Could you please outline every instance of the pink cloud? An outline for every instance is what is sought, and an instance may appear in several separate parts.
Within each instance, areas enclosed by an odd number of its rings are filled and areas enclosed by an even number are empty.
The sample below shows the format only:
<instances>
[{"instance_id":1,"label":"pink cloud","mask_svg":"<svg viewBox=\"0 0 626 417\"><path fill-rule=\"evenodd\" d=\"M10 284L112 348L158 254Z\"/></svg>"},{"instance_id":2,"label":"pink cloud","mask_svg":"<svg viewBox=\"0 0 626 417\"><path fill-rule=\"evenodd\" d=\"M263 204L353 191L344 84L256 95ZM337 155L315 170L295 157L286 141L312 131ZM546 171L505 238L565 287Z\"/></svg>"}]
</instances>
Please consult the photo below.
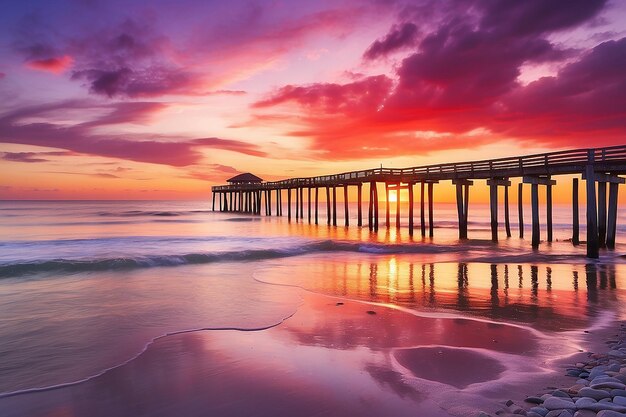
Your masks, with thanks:
<instances>
[{"instance_id":1,"label":"pink cloud","mask_svg":"<svg viewBox=\"0 0 626 417\"><path fill-rule=\"evenodd\" d=\"M71 66L73 62L73 58L67 55L63 55L65 56L33 60L26 62L26 66L31 69L36 70L50 72L54 74L60 74L64 72Z\"/></svg>"},{"instance_id":2,"label":"pink cloud","mask_svg":"<svg viewBox=\"0 0 626 417\"><path fill-rule=\"evenodd\" d=\"M604 7L606 1L565 1L545 2L534 0L514 4L515 14L498 2L476 1L470 11L466 3L449 2L450 9L440 11L435 24L421 36L415 50L398 65L394 74L364 77L345 84L320 83L298 86L286 85L252 106L258 110L254 117L267 123L274 119L297 127L286 133L311 139L311 149L323 158L347 159L387 155L423 154L431 151L469 148L513 138L545 146L587 146L589 137L597 138L597 145L607 145L622 142L626 131L624 116L626 112L626 40L605 42L588 51L561 49L548 40L547 35L588 22ZM562 70L554 77L547 77L525 86L518 81L522 65L546 62L563 62ZM372 44L365 54L377 57L404 45L401 26L395 26L389 34ZM301 114L281 113L281 105L297 106Z\"/></svg>"}]
</instances>

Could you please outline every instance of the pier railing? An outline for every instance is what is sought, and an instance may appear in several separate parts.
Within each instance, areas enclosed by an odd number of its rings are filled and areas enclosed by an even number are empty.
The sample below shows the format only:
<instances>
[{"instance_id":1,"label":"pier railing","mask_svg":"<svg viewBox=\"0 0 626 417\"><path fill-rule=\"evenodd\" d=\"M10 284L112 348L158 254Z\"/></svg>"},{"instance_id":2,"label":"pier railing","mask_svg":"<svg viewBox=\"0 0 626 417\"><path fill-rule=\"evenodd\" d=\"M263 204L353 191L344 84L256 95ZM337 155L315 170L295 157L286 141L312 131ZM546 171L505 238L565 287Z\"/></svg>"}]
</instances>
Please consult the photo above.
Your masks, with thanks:
<instances>
[{"instance_id":1,"label":"pier railing","mask_svg":"<svg viewBox=\"0 0 626 417\"><path fill-rule=\"evenodd\" d=\"M599 169L607 169L621 174L626 162L626 144L609 147L560 151L516 157L509 157L486 160L438 164L405 168L378 168L311 177L295 178L257 184L236 184L211 187L213 191L261 190L356 184L371 181L417 182L456 179L485 179L501 177L517 177L528 175L574 174L582 172L589 163Z\"/></svg>"}]
</instances>

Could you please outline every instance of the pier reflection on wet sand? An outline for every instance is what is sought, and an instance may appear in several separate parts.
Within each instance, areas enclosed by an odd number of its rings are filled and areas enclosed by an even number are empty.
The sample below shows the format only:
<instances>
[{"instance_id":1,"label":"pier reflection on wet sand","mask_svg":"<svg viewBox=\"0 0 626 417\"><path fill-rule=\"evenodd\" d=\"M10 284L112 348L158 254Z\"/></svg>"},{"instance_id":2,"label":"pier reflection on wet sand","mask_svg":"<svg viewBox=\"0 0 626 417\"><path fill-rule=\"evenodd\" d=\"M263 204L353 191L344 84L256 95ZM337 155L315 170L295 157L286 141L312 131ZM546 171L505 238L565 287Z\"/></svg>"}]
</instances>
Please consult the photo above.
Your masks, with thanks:
<instances>
[{"instance_id":1,"label":"pier reflection on wet sand","mask_svg":"<svg viewBox=\"0 0 626 417\"><path fill-rule=\"evenodd\" d=\"M614 311L619 309L619 302L626 294L622 291L625 272L624 266L618 264L552 265L463 263L440 263L416 262L401 256L325 261L317 258L308 263L283 261L280 267L258 272L255 276L261 281L282 284L295 285L319 293L419 309L453 310L489 318L524 323L532 323L533 327L544 330L565 330L585 327L601 313L601 308Z\"/></svg>"}]
</instances>

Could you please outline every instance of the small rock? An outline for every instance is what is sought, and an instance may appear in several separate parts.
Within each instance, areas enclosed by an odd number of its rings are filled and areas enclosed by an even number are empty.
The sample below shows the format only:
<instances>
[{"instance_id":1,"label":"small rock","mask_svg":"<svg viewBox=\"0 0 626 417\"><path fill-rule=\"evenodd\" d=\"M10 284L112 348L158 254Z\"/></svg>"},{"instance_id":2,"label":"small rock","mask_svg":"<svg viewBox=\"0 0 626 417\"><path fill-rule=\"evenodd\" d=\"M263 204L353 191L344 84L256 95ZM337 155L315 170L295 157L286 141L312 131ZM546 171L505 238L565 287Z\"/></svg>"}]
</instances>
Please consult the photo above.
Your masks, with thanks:
<instances>
[{"instance_id":1,"label":"small rock","mask_svg":"<svg viewBox=\"0 0 626 417\"><path fill-rule=\"evenodd\" d=\"M596 417L596 413L590 410L578 410L574 415L574 417Z\"/></svg>"},{"instance_id":2,"label":"small rock","mask_svg":"<svg viewBox=\"0 0 626 417\"><path fill-rule=\"evenodd\" d=\"M375 311L369 310L365 312L370 315L375 315L376 313Z\"/></svg>"},{"instance_id":3,"label":"small rock","mask_svg":"<svg viewBox=\"0 0 626 417\"><path fill-rule=\"evenodd\" d=\"M544 399L539 397L534 396L530 396L525 399L525 402L536 404L542 404L544 401Z\"/></svg>"},{"instance_id":4,"label":"small rock","mask_svg":"<svg viewBox=\"0 0 626 417\"><path fill-rule=\"evenodd\" d=\"M589 397L582 397L575 402L576 407L580 408L585 405L592 404L598 402L594 399Z\"/></svg>"},{"instance_id":5,"label":"small rock","mask_svg":"<svg viewBox=\"0 0 626 417\"><path fill-rule=\"evenodd\" d=\"M545 417L549 411L546 408L542 407L532 407L529 411L537 414L543 417ZM529 416L529 414L526 415Z\"/></svg>"},{"instance_id":6,"label":"small rock","mask_svg":"<svg viewBox=\"0 0 626 417\"><path fill-rule=\"evenodd\" d=\"M570 395L565 392L561 390L556 390L552 392L552 396L556 397L565 398L570 398Z\"/></svg>"},{"instance_id":7,"label":"small rock","mask_svg":"<svg viewBox=\"0 0 626 417\"><path fill-rule=\"evenodd\" d=\"M597 417L626 417L626 414L625 414L610 410L602 410L604 411L600 411L597 415Z\"/></svg>"},{"instance_id":8,"label":"small rock","mask_svg":"<svg viewBox=\"0 0 626 417\"><path fill-rule=\"evenodd\" d=\"M609 393L603 390L596 389L588 387L585 387L580 390L578 394L582 397L588 397L592 398L596 400L599 400L603 398L607 398L611 396Z\"/></svg>"},{"instance_id":9,"label":"small rock","mask_svg":"<svg viewBox=\"0 0 626 417\"><path fill-rule=\"evenodd\" d=\"M568 401L565 399L556 397L552 397L545 400L543 404L544 407L549 410L568 409L576 409L576 407L572 401Z\"/></svg>"},{"instance_id":10,"label":"small rock","mask_svg":"<svg viewBox=\"0 0 626 417\"><path fill-rule=\"evenodd\" d=\"M626 385L620 382L607 381L603 381L598 383L593 383L589 386L593 389L607 388L614 389L622 389L626 388Z\"/></svg>"}]
</instances>

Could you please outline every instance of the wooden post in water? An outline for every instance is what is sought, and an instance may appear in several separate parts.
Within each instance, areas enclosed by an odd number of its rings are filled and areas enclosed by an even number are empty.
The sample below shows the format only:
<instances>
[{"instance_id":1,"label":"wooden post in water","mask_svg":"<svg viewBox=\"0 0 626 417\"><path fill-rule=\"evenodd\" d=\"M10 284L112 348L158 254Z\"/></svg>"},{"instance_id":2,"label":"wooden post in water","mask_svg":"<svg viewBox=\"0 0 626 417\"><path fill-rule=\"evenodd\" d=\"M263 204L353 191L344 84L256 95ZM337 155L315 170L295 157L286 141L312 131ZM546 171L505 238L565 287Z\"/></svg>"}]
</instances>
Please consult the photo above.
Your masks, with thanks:
<instances>
[{"instance_id":1,"label":"wooden post in water","mask_svg":"<svg viewBox=\"0 0 626 417\"><path fill-rule=\"evenodd\" d=\"M303 220L304 218L304 187L300 187L299 191L300 193L299 202L300 200L300 219Z\"/></svg>"},{"instance_id":2,"label":"wooden post in water","mask_svg":"<svg viewBox=\"0 0 626 417\"><path fill-rule=\"evenodd\" d=\"M456 188L456 195L457 209L459 233L459 239L467 239L468 235L468 216L469 194L469 186L473 184L473 181L462 179L458 179L452 181Z\"/></svg>"},{"instance_id":3,"label":"wooden post in water","mask_svg":"<svg viewBox=\"0 0 626 417\"><path fill-rule=\"evenodd\" d=\"M547 208L546 206L547 228L547 241L552 243L553 239L553 226L552 203L552 184L548 183L546 186L546 202Z\"/></svg>"},{"instance_id":4,"label":"wooden post in water","mask_svg":"<svg viewBox=\"0 0 626 417\"><path fill-rule=\"evenodd\" d=\"M307 200L308 206L308 222L310 225L311 221L311 187L308 187L308 196Z\"/></svg>"},{"instance_id":5,"label":"wooden post in water","mask_svg":"<svg viewBox=\"0 0 626 417\"><path fill-rule=\"evenodd\" d=\"M408 185L409 213L408 214L409 220L408 218L409 226L409 235L413 237L414 221L414 206L413 183L409 182Z\"/></svg>"},{"instance_id":6,"label":"wooden post in water","mask_svg":"<svg viewBox=\"0 0 626 417\"><path fill-rule=\"evenodd\" d=\"M573 219L572 238L572 245L579 245L580 241L579 236L579 228L580 230L579 221L579 179L574 177L572 184L572 215Z\"/></svg>"},{"instance_id":7,"label":"wooden post in water","mask_svg":"<svg viewBox=\"0 0 626 417\"><path fill-rule=\"evenodd\" d=\"M333 219L333 226L337 226L337 207L336 190L336 186L333 186L332 189L333 207L333 211L332 215Z\"/></svg>"},{"instance_id":8,"label":"wooden post in water","mask_svg":"<svg viewBox=\"0 0 626 417\"><path fill-rule=\"evenodd\" d=\"M539 207L538 186L543 185L550 187L556 184L556 181L552 180L549 176L545 176L541 177L537 176L524 176L522 182L531 184L531 199L532 221L532 248L538 248L540 241ZM549 201L551 207L551 191L548 191Z\"/></svg>"},{"instance_id":9,"label":"wooden post in water","mask_svg":"<svg viewBox=\"0 0 626 417\"><path fill-rule=\"evenodd\" d=\"M316 186L315 189L315 224L318 225L318 203L319 191L319 187Z\"/></svg>"},{"instance_id":10,"label":"wooden post in water","mask_svg":"<svg viewBox=\"0 0 626 417\"><path fill-rule=\"evenodd\" d=\"M599 247L603 247L603 239L605 247L607 247L614 250L615 244L617 219L618 191L619 184L626 182L626 179L614 175L594 172L594 179L598 184L598 211L599 229L598 233L599 241L598 243ZM606 191L607 183L609 186L609 194L608 209L606 205ZM604 221L607 221L603 234L602 227ZM587 172L583 178L587 179Z\"/></svg>"},{"instance_id":11,"label":"wooden post in water","mask_svg":"<svg viewBox=\"0 0 626 417\"><path fill-rule=\"evenodd\" d=\"M368 213L368 227L371 232L373 229L373 187L372 182L370 182L369 189Z\"/></svg>"},{"instance_id":12,"label":"wooden post in water","mask_svg":"<svg viewBox=\"0 0 626 417\"><path fill-rule=\"evenodd\" d=\"M587 219L587 257L592 258L598 258L599 256L598 218L597 213L595 181L594 158L595 160L594 150L588 150L588 163L585 169L585 173L587 201L587 211L586 215Z\"/></svg>"},{"instance_id":13,"label":"wooden post in water","mask_svg":"<svg viewBox=\"0 0 626 417\"><path fill-rule=\"evenodd\" d=\"M510 219L509 200L509 185L505 185L504 188L504 206L505 224L506 237L511 237Z\"/></svg>"},{"instance_id":14,"label":"wooden post in water","mask_svg":"<svg viewBox=\"0 0 626 417\"><path fill-rule=\"evenodd\" d=\"M498 240L498 201L497 184L492 182L489 186L490 186L490 209L491 229L492 241L497 242Z\"/></svg>"},{"instance_id":15,"label":"wooden post in water","mask_svg":"<svg viewBox=\"0 0 626 417\"><path fill-rule=\"evenodd\" d=\"M606 244L607 248L611 249L615 249L616 230L617 222L618 195L618 191L619 183L611 182L609 186L609 195L608 218L607 237Z\"/></svg>"},{"instance_id":16,"label":"wooden post in water","mask_svg":"<svg viewBox=\"0 0 626 417\"><path fill-rule=\"evenodd\" d=\"M331 210L330 191L330 187L328 186L326 186L326 195L327 215L327 225L330 225L331 223Z\"/></svg>"},{"instance_id":17,"label":"wooden post in water","mask_svg":"<svg viewBox=\"0 0 626 417\"><path fill-rule=\"evenodd\" d=\"M468 227L468 223L469 201L469 188L473 183L474 182L468 180L465 184L464 187L465 191L464 198L464 219L465 237L469 236L468 235L467 231Z\"/></svg>"},{"instance_id":18,"label":"wooden post in water","mask_svg":"<svg viewBox=\"0 0 626 417\"><path fill-rule=\"evenodd\" d=\"M287 188L287 192L288 214L288 221L291 221L291 188Z\"/></svg>"},{"instance_id":19,"label":"wooden post in water","mask_svg":"<svg viewBox=\"0 0 626 417\"><path fill-rule=\"evenodd\" d=\"M531 200L532 222L532 248L538 248L540 241L539 211L538 185L538 183L532 183L531 186Z\"/></svg>"},{"instance_id":20,"label":"wooden post in water","mask_svg":"<svg viewBox=\"0 0 626 417\"><path fill-rule=\"evenodd\" d=\"M434 189L434 183L429 181L428 186L428 201L429 223L429 237L433 237L434 235L434 212L433 214L434 207L434 203L433 199L434 193L433 187Z\"/></svg>"},{"instance_id":21,"label":"wooden post in water","mask_svg":"<svg viewBox=\"0 0 626 417\"><path fill-rule=\"evenodd\" d=\"M295 216L296 222L299 218L299 210L300 206L299 203L300 195L300 191L299 187L296 187L295 190Z\"/></svg>"},{"instance_id":22,"label":"wooden post in water","mask_svg":"<svg viewBox=\"0 0 626 417\"><path fill-rule=\"evenodd\" d=\"M400 203L401 205L400 198L400 192L401 188L399 182L396 187L396 228L399 229L400 227Z\"/></svg>"},{"instance_id":23,"label":"wooden post in water","mask_svg":"<svg viewBox=\"0 0 626 417\"><path fill-rule=\"evenodd\" d=\"M374 189L374 231L378 232L379 224L379 207L378 194L377 183L373 181Z\"/></svg>"},{"instance_id":24,"label":"wooden post in water","mask_svg":"<svg viewBox=\"0 0 626 417\"><path fill-rule=\"evenodd\" d=\"M348 197L348 184L344 185L344 208L345 226L348 227L349 225L349 216Z\"/></svg>"},{"instance_id":25,"label":"wooden post in water","mask_svg":"<svg viewBox=\"0 0 626 417\"><path fill-rule=\"evenodd\" d=\"M488 180L486 184L490 186L490 201L491 227L492 241L497 242L498 240L498 186L505 186L505 194L505 214L507 214L508 208L508 199L507 195L508 188L512 183L506 178L492 178ZM510 236L510 225L509 230L506 236Z\"/></svg>"},{"instance_id":26,"label":"wooden post in water","mask_svg":"<svg viewBox=\"0 0 626 417\"><path fill-rule=\"evenodd\" d=\"M524 228L523 207L523 182L518 183L518 206L519 228L519 237L522 238L524 237Z\"/></svg>"},{"instance_id":27,"label":"wooden post in water","mask_svg":"<svg viewBox=\"0 0 626 417\"><path fill-rule=\"evenodd\" d=\"M215 211L215 205L216 197L216 193L214 192L212 192L212 211Z\"/></svg>"},{"instance_id":28,"label":"wooden post in water","mask_svg":"<svg viewBox=\"0 0 626 417\"><path fill-rule=\"evenodd\" d=\"M268 210L269 216L272 216L272 208L271 206L272 202L271 189L268 189L267 192L267 196Z\"/></svg>"},{"instance_id":29,"label":"wooden post in water","mask_svg":"<svg viewBox=\"0 0 626 417\"><path fill-rule=\"evenodd\" d=\"M599 180L597 182L597 190L598 230L599 248L606 248L607 213L607 182Z\"/></svg>"},{"instance_id":30,"label":"wooden post in water","mask_svg":"<svg viewBox=\"0 0 626 417\"><path fill-rule=\"evenodd\" d=\"M421 237L425 237L426 233L425 224L425 183L421 181L421 186L420 207L420 217Z\"/></svg>"},{"instance_id":31,"label":"wooden post in water","mask_svg":"<svg viewBox=\"0 0 626 417\"><path fill-rule=\"evenodd\" d=\"M359 183L357 187L358 199L357 216L357 224L360 228L362 225L362 183Z\"/></svg>"},{"instance_id":32,"label":"wooden post in water","mask_svg":"<svg viewBox=\"0 0 626 417\"><path fill-rule=\"evenodd\" d=\"M389 185L386 181L385 183L386 201L386 227L389 228L390 226L390 198Z\"/></svg>"}]
</instances>

